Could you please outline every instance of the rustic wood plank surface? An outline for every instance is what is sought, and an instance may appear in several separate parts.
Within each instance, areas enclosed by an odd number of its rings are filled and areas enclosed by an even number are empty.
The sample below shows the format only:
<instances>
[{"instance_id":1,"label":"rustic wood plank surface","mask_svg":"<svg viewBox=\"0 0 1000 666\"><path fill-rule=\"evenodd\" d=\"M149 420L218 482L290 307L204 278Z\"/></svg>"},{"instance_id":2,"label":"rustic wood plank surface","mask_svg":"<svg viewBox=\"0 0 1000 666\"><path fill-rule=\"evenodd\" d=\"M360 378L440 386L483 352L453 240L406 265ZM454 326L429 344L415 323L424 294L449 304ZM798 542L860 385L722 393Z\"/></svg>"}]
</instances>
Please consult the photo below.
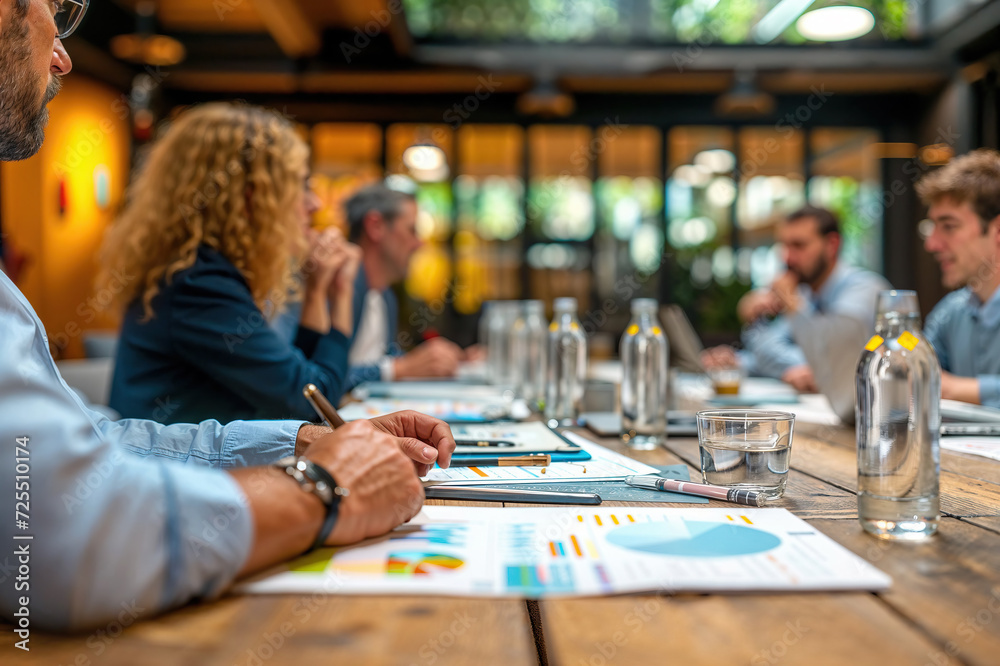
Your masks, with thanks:
<instances>
[{"instance_id":1,"label":"rustic wood plank surface","mask_svg":"<svg viewBox=\"0 0 1000 666\"><path fill-rule=\"evenodd\" d=\"M943 519L938 536L920 544L884 542L865 535L856 520L854 435L847 428L801 430L795 437L786 496L768 506L783 506L894 577L893 588L883 593L674 597L642 596L610 599L547 601L540 602L549 657L555 663L584 664L638 663L667 649L672 663L695 664L737 663L884 664L997 664L1000 656L1000 535L983 527L1000 528L1000 517L992 500L998 489L990 480L997 470L978 471L965 455L943 456L942 504L958 511L971 509L991 515ZM692 467L692 478L697 478L698 451L695 439L669 439L667 449ZM661 452L630 454L654 464ZM614 439L600 439L602 444L624 452L622 445ZM979 458L978 467L1000 467L996 462ZM637 616L642 609L650 611L648 621ZM808 498L796 495L805 492L816 493Z\"/></svg>"},{"instance_id":2,"label":"rustic wood plank surface","mask_svg":"<svg viewBox=\"0 0 1000 666\"><path fill-rule=\"evenodd\" d=\"M338 596L330 595L233 597L190 607L125 629L123 634L118 627L77 636L52 636L33 632L30 653L3 646L4 665L108 665L139 666L160 664L256 666L312 664L468 664L478 662L484 654L508 664L535 664L537 655L525 603L517 600Z\"/></svg>"},{"instance_id":3,"label":"rustic wood plank surface","mask_svg":"<svg viewBox=\"0 0 1000 666\"><path fill-rule=\"evenodd\" d=\"M7 666L61 665L68 666L155 666L161 664L249 666L276 666L310 664L364 664L439 665L476 663L485 655L508 664L534 664L539 659L526 604L520 600L315 595L228 596L216 601L199 604L126 627L115 625L80 635L58 636L32 631L30 654L13 648L13 639L0 648L0 662ZM432 500L428 504L498 507L497 503L471 502L444 502ZM0 623L0 633L13 637L9 626Z\"/></svg>"},{"instance_id":4,"label":"rustic wood plank surface","mask_svg":"<svg viewBox=\"0 0 1000 666\"><path fill-rule=\"evenodd\" d=\"M887 666L924 665L940 648L870 594L859 593L797 595L701 596L654 597L649 596L540 602L551 663L579 666L662 664L690 666L803 664L835 666L873 664ZM941 665L961 663L946 656Z\"/></svg>"},{"instance_id":5,"label":"rustic wood plank surface","mask_svg":"<svg viewBox=\"0 0 1000 666\"><path fill-rule=\"evenodd\" d=\"M1000 463L963 454L942 452L942 504L945 516L938 536L922 544L888 543L864 535L856 520L856 462L852 429L797 425L786 496L768 506L785 507L893 577L893 588L883 593L639 596L526 603L518 600L331 596L234 596L194 606L126 628L66 637L32 633L32 653L1 649L3 664L182 664L186 666L327 663L366 664L562 664L581 665L666 663L689 664L873 664L884 665L1000 664ZM694 439L671 439L663 450L626 453L651 465L686 464L693 480L700 479L698 447ZM431 501L436 504L497 507L496 503ZM611 448L627 452L616 438L597 440ZM730 505L712 500L708 505L663 504L691 508Z\"/></svg>"}]
</instances>

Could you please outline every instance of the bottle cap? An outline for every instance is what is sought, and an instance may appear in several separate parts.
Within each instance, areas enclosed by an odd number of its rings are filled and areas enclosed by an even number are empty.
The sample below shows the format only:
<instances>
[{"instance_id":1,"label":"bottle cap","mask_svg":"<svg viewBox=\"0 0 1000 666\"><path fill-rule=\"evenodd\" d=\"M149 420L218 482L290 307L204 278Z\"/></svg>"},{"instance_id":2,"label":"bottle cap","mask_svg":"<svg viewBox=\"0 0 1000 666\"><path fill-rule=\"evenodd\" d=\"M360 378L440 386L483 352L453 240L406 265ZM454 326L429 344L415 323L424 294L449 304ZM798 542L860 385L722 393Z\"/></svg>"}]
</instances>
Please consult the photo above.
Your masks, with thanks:
<instances>
[{"instance_id":1,"label":"bottle cap","mask_svg":"<svg viewBox=\"0 0 1000 666\"><path fill-rule=\"evenodd\" d=\"M577 310L577 299L572 297L563 297L559 298L556 298L554 302L554 310L558 312L570 312L575 313Z\"/></svg>"},{"instance_id":2,"label":"bottle cap","mask_svg":"<svg viewBox=\"0 0 1000 666\"><path fill-rule=\"evenodd\" d=\"M647 298L638 298L631 301L631 311L633 314L644 313L656 313L660 304L657 299Z\"/></svg>"},{"instance_id":3,"label":"bottle cap","mask_svg":"<svg viewBox=\"0 0 1000 666\"><path fill-rule=\"evenodd\" d=\"M526 314L544 314L544 302L540 300L525 300L527 301L522 301L523 311Z\"/></svg>"}]
</instances>

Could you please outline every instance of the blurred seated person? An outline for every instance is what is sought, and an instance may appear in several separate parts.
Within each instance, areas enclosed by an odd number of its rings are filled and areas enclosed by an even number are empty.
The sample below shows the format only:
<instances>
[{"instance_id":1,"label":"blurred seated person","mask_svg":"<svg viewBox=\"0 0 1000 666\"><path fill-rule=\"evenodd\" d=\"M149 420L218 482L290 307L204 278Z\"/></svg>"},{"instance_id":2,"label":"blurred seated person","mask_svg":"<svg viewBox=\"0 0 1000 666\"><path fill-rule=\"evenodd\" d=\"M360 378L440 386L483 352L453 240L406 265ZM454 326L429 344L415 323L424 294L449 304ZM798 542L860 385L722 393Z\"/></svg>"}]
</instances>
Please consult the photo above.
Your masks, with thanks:
<instances>
[{"instance_id":1,"label":"blurred seated person","mask_svg":"<svg viewBox=\"0 0 1000 666\"><path fill-rule=\"evenodd\" d=\"M787 272L777 278L769 288L756 290L745 295L738 304L738 316L745 325L741 338L745 350L738 353L726 345L703 351L702 361L706 368L740 365L750 375L779 378L801 392L814 393L823 389L840 364L850 364L852 374L856 358L844 359L830 350L860 350L874 329L876 302L879 291L892 288L882 276L847 265L838 258L842 240L838 220L831 211L816 207L805 207L789 215L777 232L777 239L784 249Z\"/></svg>"},{"instance_id":2,"label":"blurred seated person","mask_svg":"<svg viewBox=\"0 0 1000 666\"><path fill-rule=\"evenodd\" d=\"M290 418L315 421L316 416L301 391L306 384L315 383L330 400L338 402L343 392L353 322L351 292L361 253L334 230L320 235L308 229L310 216L317 208L317 198L308 188L308 149L289 123L274 113L246 105L210 104L190 110L177 119L154 147L131 189L128 206L109 232L104 245L102 288L116 295L125 310L109 405L127 418L146 418L165 423ZM302 293L302 307L294 343L284 340L267 323L290 298Z\"/></svg>"},{"instance_id":3,"label":"blurred seated person","mask_svg":"<svg viewBox=\"0 0 1000 666\"><path fill-rule=\"evenodd\" d=\"M946 166L930 174L918 183L917 190L923 202L929 206L928 216L934 223L932 234L925 239L925 247L940 264L943 284L954 291L939 302L927 318L924 334L935 350L942 368L942 398L1000 408L1000 269L1000 153L984 149L956 158Z\"/></svg>"},{"instance_id":4,"label":"blurred seated person","mask_svg":"<svg viewBox=\"0 0 1000 666\"><path fill-rule=\"evenodd\" d=\"M383 185L373 185L357 191L345 204L350 240L360 246L363 254L362 266L354 282L353 312L355 328L349 356L350 370L348 388L369 381L390 381L402 379L451 377L455 375L460 361L466 360L467 355L458 345L444 338L432 338L403 355L396 340L398 328L398 302L390 286L406 278L411 258L422 244L416 229L418 209L414 195L393 190Z\"/></svg>"}]
</instances>

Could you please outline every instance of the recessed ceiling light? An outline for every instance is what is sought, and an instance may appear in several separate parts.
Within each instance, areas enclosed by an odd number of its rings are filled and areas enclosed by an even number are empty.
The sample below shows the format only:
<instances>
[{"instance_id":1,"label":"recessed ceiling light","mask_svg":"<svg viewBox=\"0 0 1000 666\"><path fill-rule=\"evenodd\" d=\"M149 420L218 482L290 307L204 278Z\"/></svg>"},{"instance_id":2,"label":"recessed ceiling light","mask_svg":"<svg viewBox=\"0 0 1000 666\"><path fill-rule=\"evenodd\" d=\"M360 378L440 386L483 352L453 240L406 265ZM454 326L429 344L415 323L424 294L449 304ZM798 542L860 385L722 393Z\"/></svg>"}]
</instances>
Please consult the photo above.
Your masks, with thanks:
<instances>
[{"instance_id":1,"label":"recessed ceiling light","mask_svg":"<svg viewBox=\"0 0 1000 666\"><path fill-rule=\"evenodd\" d=\"M853 39L863 36L872 30L875 24L875 19L871 12L866 9L855 6L831 6L810 11L799 18L796 23L797 30L805 38L815 41L840 41Z\"/></svg>"}]
</instances>

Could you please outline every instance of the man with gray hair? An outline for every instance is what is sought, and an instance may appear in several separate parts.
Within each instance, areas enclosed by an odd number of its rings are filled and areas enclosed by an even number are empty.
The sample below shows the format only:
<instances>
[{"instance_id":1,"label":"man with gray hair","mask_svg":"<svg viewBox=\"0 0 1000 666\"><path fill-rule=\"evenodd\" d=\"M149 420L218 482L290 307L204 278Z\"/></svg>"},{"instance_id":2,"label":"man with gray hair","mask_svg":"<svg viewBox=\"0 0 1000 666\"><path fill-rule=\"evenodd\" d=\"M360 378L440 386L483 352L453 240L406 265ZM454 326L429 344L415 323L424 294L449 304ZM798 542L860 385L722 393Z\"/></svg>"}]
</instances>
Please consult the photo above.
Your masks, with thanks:
<instances>
[{"instance_id":1,"label":"man with gray hair","mask_svg":"<svg viewBox=\"0 0 1000 666\"><path fill-rule=\"evenodd\" d=\"M465 354L456 344L443 338L433 338L403 356L395 339L398 328L398 302L390 287L406 277L411 258L422 244L416 229L418 209L415 196L377 184L360 189L345 204L350 240L360 246L363 253L362 266L355 281L354 308L355 331L349 355L349 372L347 386L352 387L366 381L389 381L408 378L453 376Z\"/></svg>"}]
</instances>

